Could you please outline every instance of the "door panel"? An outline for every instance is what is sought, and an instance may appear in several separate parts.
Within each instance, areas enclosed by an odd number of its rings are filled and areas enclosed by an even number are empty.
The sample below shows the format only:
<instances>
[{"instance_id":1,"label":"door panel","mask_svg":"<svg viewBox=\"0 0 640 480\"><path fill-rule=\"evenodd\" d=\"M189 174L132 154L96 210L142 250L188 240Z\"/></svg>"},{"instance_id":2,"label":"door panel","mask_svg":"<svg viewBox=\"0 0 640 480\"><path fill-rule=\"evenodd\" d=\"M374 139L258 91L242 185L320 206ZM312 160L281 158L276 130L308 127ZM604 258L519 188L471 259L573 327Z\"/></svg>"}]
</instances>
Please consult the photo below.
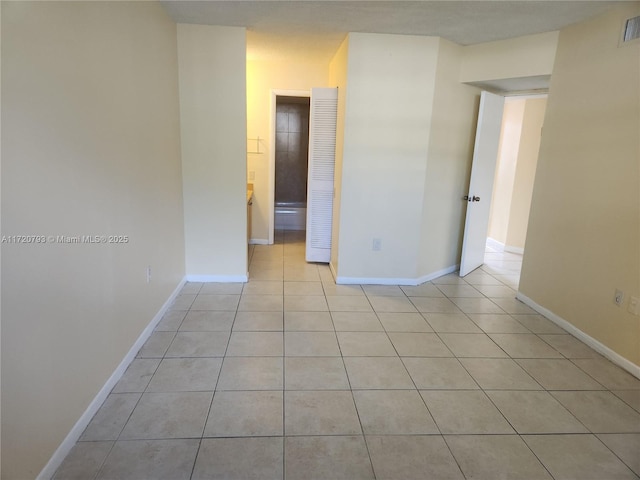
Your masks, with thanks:
<instances>
[{"instance_id":1,"label":"door panel","mask_svg":"<svg viewBox=\"0 0 640 480\"><path fill-rule=\"evenodd\" d=\"M504 103L504 97L483 91L481 95L472 166L470 185L466 196L467 206L460 270L460 276L465 276L482 265L484 261L487 234L496 164L497 160Z\"/></svg>"},{"instance_id":2,"label":"door panel","mask_svg":"<svg viewBox=\"0 0 640 480\"><path fill-rule=\"evenodd\" d=\"M313 88L311 92L311 102L309 132L309 152L308 173L306 243L306 261L329 263L331 252L332 215L333 207L337 107L337 88Z\"/></svg>"}]
</instances>

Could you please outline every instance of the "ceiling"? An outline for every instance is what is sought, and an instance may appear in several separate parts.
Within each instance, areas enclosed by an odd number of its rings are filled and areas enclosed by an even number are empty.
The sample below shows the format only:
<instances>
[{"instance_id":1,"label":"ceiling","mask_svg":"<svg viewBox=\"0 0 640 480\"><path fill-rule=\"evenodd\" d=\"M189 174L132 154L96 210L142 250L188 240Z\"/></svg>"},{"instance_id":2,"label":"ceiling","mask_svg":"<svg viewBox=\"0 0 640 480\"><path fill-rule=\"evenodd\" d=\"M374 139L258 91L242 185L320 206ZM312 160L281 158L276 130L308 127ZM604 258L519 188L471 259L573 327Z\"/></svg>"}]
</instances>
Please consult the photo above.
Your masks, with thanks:
<instances>
[{"instance_id":1,"label":"ceiling","mask_svg":"<svg viewBox=\"0 0 640 480\"><path fill-rule=\"evenodd\" d=\"M249 59L308 58L329 61L348 32L358 32L439 36L462 45L467 45L556 30L599 14L621 2L590 0L556 0L534 1L523 0L463 1L454 0L388 1L330 1L326 0L268 1L223 0L219 1L163 0L162 4L171 17L178 23L188 23L247 27L247 54Z\"/></svg>"}]
</instances>

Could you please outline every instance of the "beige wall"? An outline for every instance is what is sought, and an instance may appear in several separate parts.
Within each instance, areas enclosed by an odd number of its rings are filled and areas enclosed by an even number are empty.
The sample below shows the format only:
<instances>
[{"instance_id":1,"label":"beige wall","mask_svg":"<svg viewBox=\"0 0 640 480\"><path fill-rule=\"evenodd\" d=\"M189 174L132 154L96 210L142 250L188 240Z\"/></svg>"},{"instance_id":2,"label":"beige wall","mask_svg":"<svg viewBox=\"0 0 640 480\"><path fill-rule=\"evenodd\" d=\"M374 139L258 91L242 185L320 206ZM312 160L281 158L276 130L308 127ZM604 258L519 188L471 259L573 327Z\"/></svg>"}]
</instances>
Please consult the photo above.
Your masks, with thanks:
<instances>
[{"instance_id":1,"label":"beige wall","mask_svg":"<svg viewBox=\"0 0 640 480\"><path fill-rule=\"evenodd\" d=\"M507 98L505 101L496 169L494 180L494 185L491 202L491 208L487 236L503 244L506 244L511 206L514 190L514 183L522 130L522 126L526 100L515 98Z\"/></svg>"},{"instance_id":2,"label":"beige wall","mask_svg":"<svg viewBox=\"0 0 640 480\"><path fill-rule=\"evenodd\" d=\"M466 202L461 200L468 187L475 135L477 112L479 101L479 89L461 84L458 80L463 48L443 39L439 39L437 67L425 181L424 192L418 278L431 277L445 270L455 267L459 262L466 208Z\"/></svg>"},{"instance_id":3,"label":"beige wall","mask_svg":"<svg viewBox=\"0 0 640 480\"><path fill-rule=\"evenodd\" d=\"M463 59L459 79L463 82L475 82L489 80L527 77L534 76L551 75L553 68L558 40L558 31L539 34L529 35L510 39L467 46L463 48Z\"/></svg>"},{"instance_id":4,"label":"beige wall","mask_svg":"<svg viewBox=\"0 0 640 480\"><path fill-rule=\"evenodd\" d=\"M180 97L180 120L182 144L182 169L183 175L186 270L189 280L243 281L247 276L246 145L246 92L245 29L237 27L219 27L202 25L178 24L178 44Z\"/></svg>"},{"instance_id":5,"label":"beige wall","mask_svg":"<svg viewBox=\"0 0 640 480\"><path fill-rule=\"evenodd\" d=\"M518 252L525 248L525 244L530 208L538 157L547 99L544 97L527 99L524 108L516 169L514 177L513 192L509 214L508 229L505 242L506 249Z\"/></svg>"},{"instance_id":6,"label":"beige wall","mask_svg":"<svg viewBox=\"0 0 640 480\"><path fill-rule=\"evenodd\" d=\"M338 263L338 276L341 281L360 281L364 279L401 279L416 278L425 173L431 121L438 43L438 38L426 37L351 33L349 37L347 83L342 160ZM372 251L373 238L381 239L382 247L381 251Z\"/></svg>"},{"instance_id":7,"label":"beige wall","mask_svg":"<svg viewBox=\"0 0 640 480\"><path fill-rule=\"evenodd\" d=\"M306 58L305 62L278 60L265 61L253 60L247 61L247 134L250 139L260 138L260 154L247 153L247 172L253 172L254 179L247 179L254 184L254 198L252 214L252 239L264 244L269 238L269 219L270 201L269 197L271 141L270 136L272 90L310 91L312 87L327 87L329 65L325 60Z\"/></svg>"},{"instance_id":8,"label":"beige wall","mask_svg":"<svg viewBox=\"0 0 640 480\"><path fill-rule=\"evenodd\" d=\"M563 29L560 34L538 163L520 289L523 294L636 365L640 365L640 318L627 312L629 295L640 295L640 205L638 194L640 181L640 147L638 137L640 129L640 43L618 46L624 19L640 14L640 10L636 2L589 21ZM616 287L627 293L621 309L612 303Z\"/></svg>"},{"instance_id":9,"label":"beige wall","mask_svg":"<svg viewBox=\"0 0 640 480\"><path fill-rule=\"evenodd\" d=\"M345 116L348 72L348 67L349 37L347 36L341 45L330 63L329 76L329 85L335 85L338 89L338 101L336 135L335 169L334 178L334 187L335 191L333 207L332 230L332 243L330 264L334 273L338 271L339 244L340 222L341 194L342 190L342 171L344 147L345 129Z\"/></svg>"},{"instance_id":10,"label":"beige wall","mask_svg":"<svg viewBox=\"0 0 640 480\"><path fill-rule=\"evenodd\" d=\"M176 27L158 4L142 2L2 2L2 235L129 235L127 244L2 244L2 479L34 479L184 276L184 258L176 36ZM146 266L152 265L152 283L146 283Z\"/></svg>"}]
</instances>

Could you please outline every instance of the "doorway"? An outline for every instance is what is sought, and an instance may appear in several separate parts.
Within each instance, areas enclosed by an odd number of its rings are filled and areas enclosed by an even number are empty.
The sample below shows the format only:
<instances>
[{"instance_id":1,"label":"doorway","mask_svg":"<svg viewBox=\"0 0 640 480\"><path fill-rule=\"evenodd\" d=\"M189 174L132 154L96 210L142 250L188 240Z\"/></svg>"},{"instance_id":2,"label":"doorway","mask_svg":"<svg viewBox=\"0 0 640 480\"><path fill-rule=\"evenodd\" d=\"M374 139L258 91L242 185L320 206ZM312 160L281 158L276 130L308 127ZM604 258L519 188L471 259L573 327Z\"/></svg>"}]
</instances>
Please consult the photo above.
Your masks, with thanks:
<instances>
[{"instance_id":1,"label":"doorway","mask_svg":"<svg viewBox=\"0 0 640 480\"><path fill-rule=\"evenodd\" d=\"M276 96L275 131L275 161L274 184L274 229L279 230L287 230L304 231L306 227L308 165L309 127L310 98L297 96Z\"/></svg>"},{"instance_id":2,"label":"doorway","mask_svg":"<svg viewBox=\"0 0 640 480\"><path fill-rule=\"evenodd\" d=\"M495 174L487 236L487 250L485 256L485 266L504 283L513 288L518 289L523 257L532 195L547 98L545 95L514 96L506 98L504 109L499 150Z\"/></svg>"}]
</instances>

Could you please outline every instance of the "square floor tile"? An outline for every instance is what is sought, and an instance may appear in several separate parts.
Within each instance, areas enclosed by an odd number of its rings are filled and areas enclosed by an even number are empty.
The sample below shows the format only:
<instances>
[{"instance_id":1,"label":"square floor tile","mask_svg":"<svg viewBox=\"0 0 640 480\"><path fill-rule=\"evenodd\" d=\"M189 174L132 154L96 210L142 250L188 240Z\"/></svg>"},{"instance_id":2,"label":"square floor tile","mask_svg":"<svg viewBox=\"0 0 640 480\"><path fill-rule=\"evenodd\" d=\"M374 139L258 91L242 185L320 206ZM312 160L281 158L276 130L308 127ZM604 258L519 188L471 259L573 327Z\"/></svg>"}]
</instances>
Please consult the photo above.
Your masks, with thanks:
<instances>
[{"instance_id":1,"label":"square floor tile","mask_svg":"<svg viewBox=\"0 0 640 480\"><path fill-rule=\"evenodd\" d=\"M612 390L611 392L626 403L628 405L632 407L636 411L640 412L640 390Z\"/></svg>"},{"instance_id":2,"label":"square floor tile","mask_svg":"<svg viewBox=\"0 0 640 480\"><path fill-rule=\"evenodd\" d=\"M301 267L297 266L299 262L295 262L295 264L287 264L287 261L285 257L284 274L284 281L320 281L320 277L319 275L317 266L313 265L307 264Z\"/></svg>"},{"instance_id":3,"label":"square floor tile","mask_svg":"<svg viewBox=\"0 0 640 480\"><path fill-rule=\"evenodd\" d=\"M188 310L191 306L196 298L197 294L181 294L176 297L171 306L169 310Z\"/></svg>"},{"instance_id":4,"label":"square floor tile","mask_svg":"<svg viewBox=\"0 0 640 480\"><path fill-rule=\"evenodd\" d=\"M331 296L327 295L326 298L330 311L335 312L344 311L367 312L372 312L373 310L368 298L365 296L348 296L344 295L336 296Z\"/></svg>"},{"instance_id":5,"label":"square floor tile","mask_svg":"<svg viewBox=\"0 0 640 480\"><path fill-rule=\"evenodd\" d=\"M219 357L224 356L229 338L229 332L178 332L166 353L166 357Z\"/></svg>"},{"instance_id":6,"label":"square floor tile","mask_svg":"<svg viewBox=\"0 0 640 480\"><path fill-rule=\"evenodd\" d=\"M419 312L428 313L461 313L461 311L449 298L425 297L410 297L410 300Z\"/></svg>"},{"instance_id":7,"label":"square floor tile","mask_svg":"<svg viewBox=\"0 0 640 480\"><path fill-rule=\"evenodd\" d=\"M499 347L486 334L455 334L443 333L438 335L456 357L490 357L494 358L507 357L509 356Z\"/></svg>"},{"instance_id":8,"label":"square floor tile","mask_svg":"<svg viewBox=\"0 0 640 480\"><path fill-rule=\"evenodd\" d=\"M505 311L496 304L497 299L492 300L485 298L452 298L453 303L465 313L470 314L475 313L496 314L505 313Z\"/></svg>"},{"instance_id":9,"label":"square floor tile","mask_svg":"<svg viewBox=\"0 0 640 480\"><path fill-rule=\"evenodd\" d=\"M593 433L640 433L640 414L619 399L610 392L602 391L555 391L551 394L561 403Z\"/></svg>"},{"instance_id":10,"label":"square floor tile","mask_svg":"<svg viewBox=\"0 0 640 480\"><path fill-rule=\"evenodd\" d=\"M327 297L338 296L364 296L364 292L360 285L336 285L333 282L329 283L323 283L323 287L324 293Z\"/></svg>"},{"instance_id":11,"label":"square floor tile","mask_svg":"<svg viewBox=\"0 0 640 480\"><path fill-rule=\"evenodd\" d=\"M165 354L175 336L175 332L153 332L140 350L137 355L138 358L162 358Z\"/></svg>"},{"instance_id":12,"label":"square floor tile","mask_svg":"<svg viewBox=\"0 0 640 480\"><path fill-rule=\"evenodd\" d=\"M537 335L529 334L488 334L507 354L513 358L564 358L562 355L543 341Z\"/></svg>"},{"instance_id":13,"label":"square floor tile","mask_svg":"<svg viewBox=\"0 0 640 480\"><path fill-rule=\"evenodd\" d=\"M417 313L378 313L377 315L384 328L388 332L432 332L432 329L421 314Z\"/></svg>"},{"instance_id":14,"label":"square floor tile","mask_svg":"<svg viewBox=\"0 0 640 480\"><path fill-rule=\"evenodd\" d=\"M577 359L582 358L599 358L600 356L597 352L571 335L567 334L560 335L556 334L539 334L539 337L567 358Z\"/></svg>"},{"instance_id":15,"label":"square floor tile","mask_svg":"<svg viewBox=\"0 0 640 480\"><path fill-rule=\"evenodd\" d=\"M501 309L510 314L522 314L526 315L531 314L537 314L537 312L519 300L512 298L495 298L491 300L501 308Z\"/></svg>"},{"instance_id":16,"label":"square floor tile","mask_svg":"<svg viewBox=\"0 0 640 480\"><path fill-rule=\"evenodd\" d=\"M478 291L479 291L484 295L490 298L515 298L516 294L516 290L505 285L475 285Z\"/></svg>"},{"instance_id":17,"label":"square floor tile","mask_svg":"<svg viewBox=\"0 0 640 480\"><path fill-rule=\"evenodd\" d=\"M283 480L284 441L282 437L247 437L245 438L203 438L193 472L192 480Z\"/></svg>"},{"instance_id":18,"label":"square floor tile","mask_svg":"<svg viewBox=\"0 0 640 480\"><path fill-rule=\"evenodd\" d=\"M353 389L413 389L415 387L401 360L397 357L345 357L344 360L352 390Z\"/></svg>"},{"instance_id":19,"label":"square floor tile","mask_svg":"<svg viewBox=\"0 0 640 480\"><path fill-rule=\"evenodd\" d=\"M335 332L285 332L285 356L339 356L340 352Z\"/></svg>"},{"instance_id":20,"label":"square floor tile","mask_svg":"<svg viewBox=\"0 0 640 480\"><path fill-rule=\"evenodd\" d=\"M146 388L157 368L161 360L159 359L134 359L127 369L124 374L114 388L112 392L113 393L143 392Z\"/></svg>"},{"instance_id":21,"label":"square floor tile","mask_svg":"<svg viewBox=\"0 0 640 480\"><path fill-rule=\"evenodd\" d=\"M421 285L415 286L401 286L401 288L406 295L410 297L437 297L441 298L445 296L436 286L430 283L426 283Z\"/></svg>"},{"instance_id":22,"label":"square floor tile","mask_svg":"<svg viewBox=\"0 0 640 480\"><path fill-rule=\"evenodd\" d=\"M242 293L244 295L283 295L283 281L274 281L254 280L252 279L249 283L245 284Z\"/></svg>"},{"instance_id":23,"label":"square floor tile","mask_svg":"<svg viewBox=\"0 0 640 480\"><path fill-rule=\"evenodd\" d=\"M238 307L238 312L246 311L263 312L271 311L282 312L283 310L283 295L242 295Z\"/></svg>"},{"instance_id":24,"label":"square floor tile","mask_svg":"<svg viewBox=\"0 0 640 480\"><path fill-rule=\"evenodd\" d=\"M286 436L297 435L341 435L362 434L361 428L351 391L285 391L285 432Z\"/></svg>"},{"instance_id":25,"label":"square floor tile","mask_svg":"<svg viewBox=\"0 0 640 480\"><path fill-rule=\"evenodd\" d=\"M626 466L604 445L593 435L539 435L535 436L523 436L524 440L540 460L551 473L556 480L568 480L572 479L589 480L637 479L636 475Z\"/></svg>"},{"instance_id":26,"label":"square floor tile","mask_svg":"<svg viewBox=\"0 0 640 480\"><path fill-rule=\"evenodd\" d=\"M387 313L392 312L396 313L413 312L417 312L416 308L408 298L403 293L403 296L368 296L370 302L374 310L379 313Z\"/></svg>"},{"instance_id":27,"label":"square floor tile","mask_svg":"<svg viewBox=\"0 0 640 480\"><path fill-rule=\"evenodd\" d=\"M538 334L566 334L567 332L539 314L512 314L513 318L519 322L532 332Z\"/></svg>"},{"instance_id":28,"label":"square floor tile","mask_svg":"<svg viewBox=\"0 0 640 480\"><path fill-rule=\"evenodd\" d=\"M438 285L438 289L446 296L450 298L462 297L473 298L484 298L483 294L471 285L461 284L456 284L454 285Z\"/></svg>"},{"instance_id":29,"label":"square floor tile","mask_svg":"<svg viewBox=\"0 0 640 480\"><path fill-rule=\"evenodd\" d=\"M170 310L164 314L161 320L156 327L154 331L177 331L181 324L187 312L186 310Z\"/></svg>"},{"instance_id":30,"label":"square floor tile","mask_svg":"<svg viewBox=\"0 0 640 480\"><path fill-rule=\"evenodd\" d=\"M458 273L452 273L441 276L435 279L431 280L431 283L437 285L446 285L465 284L467 283L464 279L460 277Z\"/></svg>"},{"instance_id":31,"label":"square floor tile","mask_svg":"<svg viewBox=\"0 0 640 480\"><path fill-rule=\"evenodd\" d=\"M486 333L529 333L530 331L508 314L468 314L469 318Z\"/></svg>"},{"instance_id":32,"label":"square floor tile","mask_svg":"<svg viewBox=\"0 0 640 480\"><path fill-rule=\"evenodd\" d=\"M383 436L367 436L366 439L377 480L420 479L465 480L454 459L441 436L411 436L407 435L397 436L387 435Z\"/></svg>"},{"instance_id":33,"label":"square floor tile","mask_svg":"<svg viewBox=\"0 0 640 480\"><path fill-rule=\"evenodd\" d=\"M482 333L478 326L471 321L466 315L462 314L425 313L424 316L429 324L435 332L452 333Z\"/></svg>"},{"instance_id":34,"label":"square floor tile","mask_svg":"<svg viewBox=\"0 0 640 480\"><path fill-rule=\"evenodd\" d=\"M200 291L201 290L204 283L200 282L189 282L185 283L181 290L180 294L195 294L197 295Z\"/></svg>"},{"instance_id":35,"label":"square floor tile","mask_svg":"<svg viewBox=\"0 0 640 480\"><path fill-rule=\"evenodd\" d=\"M638 454L640 451L640 434L600 434L597 437L634 472L640 476L640 455Z\"/></svg>"},{"instance_id":36,"label":"square floor tile","mask_svg":"<svg viewBox=\"0 0 640 480\"><path fill-rule=\"evenodd\" d=\"M602 390L605 388L568 360L564 359L519 359L517 362L547 390Z\"/></svg>"},{"instance_id":37,"label":"square floor tile","mask_svg":"<svg viewBox=\"0 0 640 480\"><path fill-rule=\"evenodd\" d=\"M374 476L365 441L362 436L315 436L311 437L285 437L285 480L374 480Z\"/></svg>"},{"instance_id":38,"label":"square floor tile","mask_svg":"<svg viewBox=\"0 0 640 480\"><path fill-rule=\"evenodd\" d=\"M409 357L452 357L451 352L435 333L419 333L397 332L389 332L388 335L399 355Z\"/></svg>"},{"instance_id":39,"label":"square floor tile","mask_svg":"<svg viewBox=\"0 0 640 480\"><path fill-rule=\"evenodd\" d=\"M283 316L282 312L237 312L233 327L233 331L283 331Z\"/></svg>"},{"instance_id":40,"label":"square floor tile","mask_svg":"<svg viewBox=\"0 0 640 480\"><path fill-rule=\"evenodd\" d=\"M309 311L329 311L328 306L324 295L285 295L284 300L284 311L296 311L300 312Z\"/></svg>"},{"instance_id":41,"label":"square floor tile","mask_svg":"<svg viewBox=\"0 0 640 480\"><path fill-rule=\"evenodd\" d=\"M119 394L110 394L93 418L85 430L80 439L82 441L95 441L116 440L120 434L128 419L141 397L141 393L123 393Z\"/></svg>"},{"instance_id":42,"label":"square floor tile","mask_svg":"<svg viewBox=\"0 0 640 480\"><path fill-rule=\"evenodd\" d=\"M367 296L397 296L404 297L405 295L401 287L394 285L363 285L362 287L364 291Z\"/></svg>"},{"instance_id":43,"label":"square floor tile","mask_svg":"<svg viewBox=\"0 0 640 480\"><path fill-rule=\"evenodd\" d=\"M334 328L331 315L329 312L294 312L286 311L284 314L284 329L288 331L334 331Z\"/></svg>"},{"instance_id":44,"label":"square floor tile","mask_svg":"<svg viewBox=\"0 0 640 480\"><path fill-rule=\"evenodd\" d=\"M97 478L101 480L136 479L189 480L199 447L199 439L175 439L173 440L152 440L122 441L116 442L100 471Z\"/></svg>"},{"instance_id":45,"label":"square floor tile","mask_svg":"<svg viewBox=\"0 0 640 480\"><path fill-rule=\"evenodd\" d=\"M603 357L584 359L576 359L572 360L577 366L607 388L613 390L640 390L640 380L633 376Z\"/></svg>"},{"instance_id":46,"label":"square floor tile","mask_svg":"<svg viewBox=\"0 0 640 480\"><path fill-rule=\"evenodd\" d=\"M570 413L547 392L541 391L491 391L486 393L519 434L542 434L565 433L588 433L587 429Z\"/></svg>"},{"instance_id":47,"label":"square floor tile","mask_svg":"<svg viewBox=\"0 0 640 480\"><path fill-rule=\"evenodd\" d=\"M460 360L462 364L483 389L496 390L542 390L541 386L524 370L512 359L476 358L464 358Z\"/></svg>"},{"instance_id":48,"label":"square floor tile","mask_svg":"<svg viewBox=\"0 0 640 480\"><path fill-rule=\"evenodd\" d=\"M227 356L283 356L283 332L233 332L229 341L229 346L227 352Z\"/></svg>"},{"instance_id":49,"label":"square floor tile","mask_svg":"<svg viewBox=\"0 0 640 480\"><path fill-rule=\"evenodd\" d=\"M207 311L204 310L200 311L189 311L180 326L179 331L231 331L235 316L235 311Z\"/></svg>"},{"instance_id":50,"label":"square floor tile","mask_svg":"<svg viewBox=\"0 0 640 480\"><path fill-rule=\"evenodd\" d=\"M175 393L145 393L139 401L121 434L120 439L152 439L175 438L197 438L201 437L212 396L211 392L185 392Z\"/></svg>"},{"instance_id":51,"label":"square floor tile","mask_svg":"<svg viewBox=\"0 0 640 480\"><path fill-rule=\"evenodd\" d=\"M104 441L100 442L78 442L71 450L54 475L53 480L78 480L91 479L95 478L105 459L111 450L114 443L110 441Z\"/></svg>"},{"instance_id":52,"label":"square floor tile","mask_svg":"<svg viewBox=\"0 0 640 480\"><path fill-rule=\"evenodd\" d=\"M350 387L342 357L285 357L285 389L290 390L348 390Z\"/></svg>"},{"instance_id":53,"label":"square floor tile","mask_svg":"<svg viewBox=\"0 0 640 480\"><path fill-rule=\"evenodd\" d=\"M336 331L384 331L383 327L375 313L371 312L334 312L331 314Z\"/></svg>"},{"instance_id":54,"label":"square floor tile","mask_svg":"<svg viewBox=\"0 0 640 480\"><path fill-rule=\"evenodd\" d=\"M244 284L242 283L223 283L210 282L206 283L203 283L202 287L198 294L232 295L238 295L242 293Z\"/></svg>"},{"instance_id":55,"label":"square floor tile","mask_svg":"<svg viewBox=\"0 0 640 480\"><path fill-rule=\"evenodd\" d=\"M204 437L279 436L283 435L283 391L216 391L204 432Z\"/></svg>"},{"instance_id":56,"label":"square floor tile","mask_svg":"<svg viewBox=\"0 0 640 480\"><path fill-rule=\"evenodd\" d=\"M405 357L402 360L415 384L418 389L445 389L449 390L460 389L479 389L478 385L462 366L457 358L429 358Z\"/></svg>"},{"instance_id":57,"label":"square floor tile","mask_svg":"<svg viewBox=\"0 0 640 480\"><path fill-rule=\"evenodd\" d=\"M353 392L353 394L360 419L365 435L374 434L389 434L393 435L406 434L430 434L439 433L437 428L419 393L415 390L361 390Z\"/></svg>"},{"instance_id":58,"label":"square floor tile","mask_svg":"<svg viewBox=\"0 0 640 480\"><path fill-rule=\"evenodd\" d=\"M444 434L501 434L514 433L512 428L482 391L446 391L424 390L420 392L440 430Z\"/></svg>"},{"instance_id":59,"label":"square floor tile","mask_svg":"<svg viewBox=\"0 0 640 480\"><path fill-rule=\"evenodd\" d=\"M207 295L199 294L196 298L191 306L191 310L203 310L226 311L234 311L237 309L240 298L240 294L234 295Z\"/></svg>"},{"instance_id":60,"label":"square floor tile","mask_svg":"<svg viewBox=\"0 0 640 480\"><path fill-rule=\"evenodd\" d=\"M386 333L382 332L337 332L338 341L343 356L397 356L396 352Z\"/></svg>"},{"instance_id":61,"label":"square floor tile","mask_svg":"<svg viewBox=\"0 0 640 480\"><path fill-rule=\"evenodd\" d=\"M285 281L284 284L284 296L292 295L315 296L324 295L324 291L321 282L317 281L318 282L310 281L312 282L298 281Z\"/></svg>"},{"instance_id":62,"label":"square floor tile","mask_svg":"<svg viewBox=\"0 0 640 480\"><path fill-rule=\"evenodd\" d=\"M283 361L282 357L225 357L216 390L283 390Z\"/></svg>"},{"instance_id":63,"label":"square floor tile","mask_svg":"<svg viewBox=\"0 0 640 480\"><path fill-rule=\"evenodd\" d=\"M147 387L147 392L169 392L192 391L214 391L222 363L222 358L164 358Z\"/></svg>"},{"instance_id":64,"label":"square floor tile","mask_svg":"<svg viewBox=\"0 0 640 480\"><path fill-rule=\"evenodd\" d=\"M464 474L468 479L487 480L503 479L516 480L552 480L552 478L520 437L516 435L460 435L456 436L446 436L445 439Z\"/></svg>"}]
</instances>

